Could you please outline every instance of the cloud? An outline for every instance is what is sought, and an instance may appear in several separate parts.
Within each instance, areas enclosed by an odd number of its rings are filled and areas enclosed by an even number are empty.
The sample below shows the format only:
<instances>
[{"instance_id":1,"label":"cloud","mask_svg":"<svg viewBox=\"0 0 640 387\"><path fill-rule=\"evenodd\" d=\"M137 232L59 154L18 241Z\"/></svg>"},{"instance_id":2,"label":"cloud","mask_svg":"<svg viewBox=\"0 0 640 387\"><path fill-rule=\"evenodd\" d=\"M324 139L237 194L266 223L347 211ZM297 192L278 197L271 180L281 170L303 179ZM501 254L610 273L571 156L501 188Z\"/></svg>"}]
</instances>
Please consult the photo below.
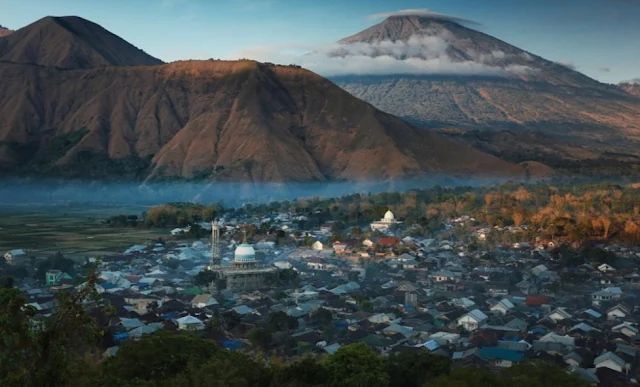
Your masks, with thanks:
<instances>
[{"instance_id":1,"label":"cloud","mask_svg":"<svg viewBox=\"0 0 640 387\"><path fill-rule=\"evenodd\" d=\"M598 70L601 72L610 73L611 71L612 70L608 67L602 67Z\"/></svg>"},{"instance_id":2,"label":"cloud","mask_svg":"<svg viewBox=\"0 0 640 387\"><path fill-rule=\"evenodd\" d=\"M435 20L448 21L457 23L461 24L474 25L478 26L480 24L472 20L459 17L436 12L431 11L427 9L407 9L398 11L379 13L373 14L368 16L368 20L374 20L387 18L397 16L417 16L421 17Z\"/></svg>"},{"instance_id":3,"label":"cloud","mask_svg":"<svg viewBox=\"0 0 640 387\"><path fill-rule=\"evenodd\" d=\"M257 47L236 53L235 58L248 58L260 61L282 64L296 64L327 77L346 75L430 75L489 76L519 76L531 73L536 70L524 64L528 61L517 55L509 55L501 51L494 51L489 54L475 55L475 60L462 60L451 57L448 52L450 45L443 36L413 36L407 42L399 41L384 41L377 43L358 43L345 45L337 43L314 46L295 44L287 44Z\"/></svg>"}]
</instances>

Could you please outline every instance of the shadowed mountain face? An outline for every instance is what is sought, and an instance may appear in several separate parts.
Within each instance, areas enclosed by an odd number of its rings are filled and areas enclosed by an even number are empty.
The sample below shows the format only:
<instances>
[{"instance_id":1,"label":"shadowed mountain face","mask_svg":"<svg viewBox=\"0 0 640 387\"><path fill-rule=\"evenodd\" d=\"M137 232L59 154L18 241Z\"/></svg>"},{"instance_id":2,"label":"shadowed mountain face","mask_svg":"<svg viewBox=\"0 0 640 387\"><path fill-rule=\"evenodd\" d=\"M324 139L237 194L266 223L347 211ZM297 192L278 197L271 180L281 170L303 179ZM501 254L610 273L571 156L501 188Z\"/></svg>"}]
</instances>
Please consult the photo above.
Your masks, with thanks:
<instances>
[{"instance_id":1,"label":"shadowed mountain face","mask_svg":"<svg viewBox=\"0 0 640 387\"><path fill-rule=\"evenodd\" d=\"M457 141L417 128L354 97L328 80L299 67L266 65L250 61L192 61L150 66L159 62L94 24L79 18L46 18L0 40L4 61L0 67L0 169L9 174L37 174L103 178L130 178L156 180L182 178L222 181L303 181L389 179L428 174L497 177L522 177L529 167L514 164L475 150ZM45 31L58 36L51 39Z\"/></svg>"},{"instance_id":2,"label":"shadowed mountain face","mask_svg":"<svg viewBox=\"0 0 640 387\"><path fill-rule=\"evenodd\" d=\"M11 34L13 31L7 28L0 25L0 37L3 37Z\"/></svg>"},{"instance_id":3,"label":"shadowed mountain face","mask_svg":"<svg viewBox=\"0 0 640 387\"><path fill-rule=\"evenodd\" d=\"M571 150L577 146L595 151L596 155L601 151L619 151L637 153L637 144L640 140L640 100L614 86L602 84L578 72L525 51L482 33L450 21L443 21L414 16L395 16L357 34L339 41L346 45L370 45L374 56L377 49L392 42L405 42L405 48L395 55L396 59L407 60L414 58L426 60L433 59L432 49L421 49L418 43L428 37L437 41L441 46L438 55L449 63L467 63L480 64L494 70L504 70L502 75L472 76L459 75L453 76L424 75L348 76L331 78L339 85L355 96L371 103L382 110L402 117L418 125L448 129L491 131L509 130L514 133L538 132L553 136L554 141L572 142ZM577 152L567 156L582 158ZM492 136L492 141L498 141L500 136ZM527 147L526 142L517 145Z\"/></svg>"},{"instance_id":4,"label":"shadowed mountain face","mask_svg":"<svg viewBox=\"0 0 640 387\"><path fill-rule=\"evenodd\" d=\"M157 65L164 62L149 55L98 25L87 20L77 17L46 17L0 39L0 61L27 64L35 64L70 69L83 69L107 66L124 66Z\"/></svg>"}]
</instances>

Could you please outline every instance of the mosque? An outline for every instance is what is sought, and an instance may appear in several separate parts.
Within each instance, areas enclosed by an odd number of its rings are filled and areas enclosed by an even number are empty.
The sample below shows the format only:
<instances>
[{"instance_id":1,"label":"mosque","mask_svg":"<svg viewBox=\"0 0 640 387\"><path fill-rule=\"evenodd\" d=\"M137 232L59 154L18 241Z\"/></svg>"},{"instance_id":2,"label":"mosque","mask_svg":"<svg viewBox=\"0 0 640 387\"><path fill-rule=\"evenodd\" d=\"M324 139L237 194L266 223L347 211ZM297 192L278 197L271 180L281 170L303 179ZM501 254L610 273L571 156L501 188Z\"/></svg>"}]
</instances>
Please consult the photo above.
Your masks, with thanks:
<instances>
[{"instance_id":1,"label":"mosque","mask_svg":"<svg viewBox=\"0 0 640 387\"><path fill-rule=\"evenodd\" d=\"M255 290L264 285L268 277L275 275L278 269L273 266L262 265L256 258L255 249L244 239L243 243L237 246L234 253L234 260L227 266L222 266L219 248L219 226L217 222L212 222L212 256L209 269L218 272L220 278L226 279L226 288L235 291L250 291Z\"/></svg>"},{"instance_id":2,"label":"mosque","mask_svg":"<svg viewBox=\"0 0 640 387\"><path fill-rule=\"evenodd\" d=\"M384 233L388 232L392 226L399 224L400 222L396 220L394 215L389 209L385 214L383 219L379 221L375 221L370 224L371 231L378 231Z\"/></svg>"}]
</instances>

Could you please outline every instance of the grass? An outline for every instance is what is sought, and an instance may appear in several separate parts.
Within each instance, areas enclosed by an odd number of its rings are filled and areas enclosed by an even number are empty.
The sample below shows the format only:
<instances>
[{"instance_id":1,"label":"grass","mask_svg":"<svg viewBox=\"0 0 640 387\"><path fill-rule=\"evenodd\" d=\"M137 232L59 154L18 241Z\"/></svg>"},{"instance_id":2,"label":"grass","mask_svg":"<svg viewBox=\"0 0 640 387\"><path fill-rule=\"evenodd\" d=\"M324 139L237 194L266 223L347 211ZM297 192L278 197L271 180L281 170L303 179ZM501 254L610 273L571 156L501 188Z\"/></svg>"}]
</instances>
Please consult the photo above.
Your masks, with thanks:
<instances>
[{"instance_id":1,"label":"grass","mask_svg":"<svg viewBox=\"0 0 640 387\"><path fill-rule=\"evenodd\" d=\"M38 205L8 206L0 207L0 255L11 249L23 249L31 256L41 257L48 256L58 251L70 257L103 256L121 253L133 244L146 244L161 237L168 238L169 229L108 228L102 226L102 221L111 216L121 214L139 214L146 209L142 207L70 206L54 206Z\"/></svg>"}]
</instances>

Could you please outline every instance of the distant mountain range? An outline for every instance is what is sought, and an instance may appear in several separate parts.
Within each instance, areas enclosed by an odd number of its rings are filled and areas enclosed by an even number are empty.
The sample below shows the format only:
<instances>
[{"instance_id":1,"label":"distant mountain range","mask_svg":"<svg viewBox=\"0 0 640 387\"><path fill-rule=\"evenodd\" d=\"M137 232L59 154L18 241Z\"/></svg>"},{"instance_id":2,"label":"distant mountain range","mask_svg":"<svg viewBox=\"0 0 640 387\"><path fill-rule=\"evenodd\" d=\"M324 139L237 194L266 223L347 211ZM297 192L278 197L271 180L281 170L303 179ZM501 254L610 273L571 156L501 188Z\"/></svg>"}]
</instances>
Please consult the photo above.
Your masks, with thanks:
<instances>
[{"instance_id":1,"label":"distant mountain range","mask_svg":"<svg viewBox=\"0 0 640 387\"><path fill-rule=\"evenodd\" d=\"M0 25L0 37L3 37L8 35L12 33L13 31L7 28Z\"/></svg>"},{"instance_id":2,"label":"distant mountain range","mask_svg":"<svg viewBox=\"0 0 640 387\"><path fill-rule=\"evenodd\" d=\"M533 164L519 165L471 148L457 140L418 128L352 96L326 79L296 66L277 66L248 61L190 61L165 64L94 23L77 17L47 17L0 39L0 169L11 175L39 174L78 177L162 180L179 178L221 181L306 181L388 179L427 174L510 177L550 172Z\"/></svg>"},{"instance_id":3,"label":"distant mountain range","mask_svg":"<svg viewBox=\"0 0 640 387\"><path fill-rule=\"evenodd\" d=\"M562 168L570 161L580 164L586 160L595 165L595 160L611 159L640 162L640 99L637 85L616 86L603 84L563 65L550 61L456 22L417 15L391 16L375 26L340 41L344 49L336 55L349 55L350 51L365 52L372 58L383 55L405 62L425 61L425 67L432 63L460 70L447 75L427 73L341 76L330 79L355 96L371 103L378 108L422 127L447 133L475 147L516 162L533 159ZM432 46L439 46L440 50L433 50Z\"/></svg>"},{"instance_id":4,"label":"distant mountain range","mask_svg":"<svg viewBox=\"0 0 640 387\"><path fill-rule=\"evenodd\" d=\"M618 85L621 89L625 90L627 93L640 97L640 79L637 80L633 82L622 83Z\"/></svg>"}]
</instances>

